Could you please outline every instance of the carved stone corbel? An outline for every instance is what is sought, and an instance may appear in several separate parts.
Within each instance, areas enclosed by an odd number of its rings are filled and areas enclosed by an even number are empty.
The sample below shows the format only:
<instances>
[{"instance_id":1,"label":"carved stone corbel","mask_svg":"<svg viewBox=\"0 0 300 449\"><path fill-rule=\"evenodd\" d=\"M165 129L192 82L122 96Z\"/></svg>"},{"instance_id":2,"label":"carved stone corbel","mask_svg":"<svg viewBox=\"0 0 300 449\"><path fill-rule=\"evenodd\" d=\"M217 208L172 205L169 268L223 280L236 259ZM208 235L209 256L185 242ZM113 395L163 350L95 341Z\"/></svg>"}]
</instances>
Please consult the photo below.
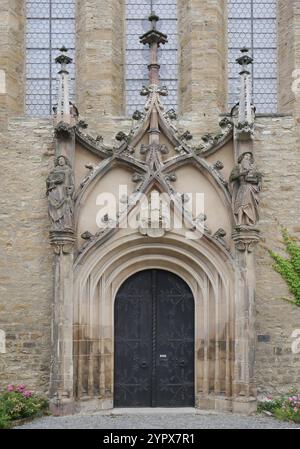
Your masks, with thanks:
<instances>
[{"instance_id":1,"label":"carved stone corbel","mask_svg":"<svg viewBox=\"0 0 300 449\"><path fill-rule=\"evenodd\" d=\"M57 255L70 254L73 252L74 245L75 241L75 236L73 231L71 230L67 230L63 231L50 231L50 242L55 254Z\"/></svg>"},{"instance_id":2,"label":"carved stone corbel","mask_svg":"<svg viewBox=\"0 0 300 449\"><path fill-rule=\"evenodd\" d=\"M242 226L236 226L233 231L232 238L235 243L235 246L238 251L243 252L252 253L254 250L256 245L260 240L260 230L256 228L252 227Z\"/></svg>"},{"instance_id":3,"label":"carved stone corbel","mask_svg":"<svg viewBox=\"0 0 300 449\"><path fill-rule=\"evenodd\" d=\"M55 137L57 138L61 138L66 139L71 137L75 132L75 126L73 126L65 122L61 121L55 126Z\"/></svg>"}]
</instances>

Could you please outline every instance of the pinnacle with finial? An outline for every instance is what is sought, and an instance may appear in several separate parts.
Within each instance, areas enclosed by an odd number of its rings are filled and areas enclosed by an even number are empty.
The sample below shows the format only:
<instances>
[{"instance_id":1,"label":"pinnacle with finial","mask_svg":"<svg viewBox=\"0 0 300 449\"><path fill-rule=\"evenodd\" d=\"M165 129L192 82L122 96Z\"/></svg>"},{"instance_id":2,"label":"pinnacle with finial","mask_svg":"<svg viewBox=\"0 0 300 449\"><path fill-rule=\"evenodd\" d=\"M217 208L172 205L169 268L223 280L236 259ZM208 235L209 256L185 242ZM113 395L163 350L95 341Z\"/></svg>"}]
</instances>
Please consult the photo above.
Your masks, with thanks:
<instances>
[{"instance_id":1,"label":"pinnacle with finial","mask_svg":"<svg viewBox=\"0 0 300 449\"><path fill-rule=\"evenodd\" d=\"M156 24L158 20L159 22L159 17L154 13L156 12L152 12L149 17L148 19L151 23L152 25L152 29L151 29L140 37L140 42L143 44L148 44L150 47L152 44L156 44L159 46L160 44L164 44L168 42L167 35L161 32L156 29Z\"/></svg>"},{"instance_id":2,"label":"pinnacle with finial","mask_svg":"<svg viewBox=\"0 0 300 449\"><path fill-rule=\"evenodd\" d=\"M55 61L57 64L66 65L71 64L73 61L73 59L67 56L68 49L64 46L62 46L59 51L62 53L56 58L55 57Z\"/></svg>"},{"instance_id":3,"label":"pinnacle with finial","mask_svg":"<svg viewBox=\"0 0 300 449\"><path fill-rule=\"evenodd\" d=\"M249 50L247 47L244 47L240 49L241 55L238 59L237 57L236 61L237 63L242 66L242 71L240 74L245 73L243 72L248 72L248 65L252 64L253 60L248 54Z\"/></svg>"}]
</instances>

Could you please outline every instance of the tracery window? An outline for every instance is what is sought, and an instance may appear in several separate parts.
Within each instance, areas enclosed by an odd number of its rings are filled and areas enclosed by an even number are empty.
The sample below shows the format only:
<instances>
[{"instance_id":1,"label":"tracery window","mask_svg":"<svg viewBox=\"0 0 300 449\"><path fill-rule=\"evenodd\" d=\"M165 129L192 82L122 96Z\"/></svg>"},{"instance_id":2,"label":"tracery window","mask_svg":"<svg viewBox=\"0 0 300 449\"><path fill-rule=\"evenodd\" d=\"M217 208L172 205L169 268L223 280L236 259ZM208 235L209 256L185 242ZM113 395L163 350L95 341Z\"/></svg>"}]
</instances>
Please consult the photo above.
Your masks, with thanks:
<instances>
[{"instance_id":1,"label":"tracery window","mask_svg":"<svg viewBox=\"0 0 300 449\"><path fill-rule=\"evenodd\" d=\"M26 5L27 22L26 31L26 111L28 115L39 116L49 116L52 112L52 108L56 101L57 79L57 74L58 68L54 61L59 54L59 48L65 45L69 50L69 55L74 61L75 53L75 0L27 0ZM74 94L75 78L74 64L70 65L70 84L71 98Z\"/></svg>"},{"instance_id":2,"label":"tracery window","mask_svg":"<svg viewBox=\"0 0 300 449\"><path fill-rule=\"evenodd\" d=\"M177 54L177 0L126 0L126 73L125 77L127 114L131 114L137 109L142 110L145 99L139 95L142 85L147 84L148 80L149 49L139 43L139 36L149 30L150 25L148 18L153 10L160 18L156 28L168 35L168 43L159 50L159 61L161 65L160 74L161 84L168 86L169 96L164 98L164 104L169 108L177 108L177 102L178 67Z\"/></svg>"},{"instance_id":3,"label":"tracery window","mask_svg":"<svg viewBox=\"0 0 300 449\"><path fill-rule=\"evenodd\" d=\"M253 99L258 113L269 113L276 112L277 108L277 51L276 14L276 0L228 0L228 13L229 21L228 25L229 39L229 103L232 107L237 101L237 94L239 87L238 73L239 69L235 63L235 59L238 57L239 49L245 46L249 48L254 60L252 68L252 80Z\"/></svg>"}]
</instances>

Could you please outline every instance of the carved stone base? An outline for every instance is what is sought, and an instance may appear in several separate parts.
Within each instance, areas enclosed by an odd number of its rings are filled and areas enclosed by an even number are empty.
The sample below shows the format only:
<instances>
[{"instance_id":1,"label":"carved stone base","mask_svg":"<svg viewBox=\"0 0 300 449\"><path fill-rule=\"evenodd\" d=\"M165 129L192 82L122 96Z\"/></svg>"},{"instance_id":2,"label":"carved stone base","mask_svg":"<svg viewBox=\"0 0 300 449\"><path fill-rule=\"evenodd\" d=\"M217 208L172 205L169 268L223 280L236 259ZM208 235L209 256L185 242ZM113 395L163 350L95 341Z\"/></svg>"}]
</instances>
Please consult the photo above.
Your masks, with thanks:
<instances>
[{"instance_id":1,"label":"carved stone base","mask_svg":"<svg viewBox=\"0 0 300 449\"><path fill-rule=\"evenodd\" d=\"M221 412L232 412L238 414L242 414L249 415L255 413L257 410L257 401L255 397L243 398L228 397L221 395L212 395L200 396L196 399L196 408L203 410L213 410Z\"/></svg>"},{"instance_id":2,"label":"carved stone base","mask_svg":"<svg viewBox=\"0 0 300 449\"><path fill-rule=\"evenodd\" d=\"M242 252L249 252L249 253L253 252L255 246L260 240L260 230L257 228L249 226L236 226L232 234L232 238L234 241L237 249Z\"/></svg>"},{"instance_id":3,"label":"carved stone base","mask_svg":"<svg viewBox=\"0 0 300 449\"><path fill-rule=\"evenodd\" d=\"M70 229L66 229L68 230L58 231L50 231L50 242L52 247L53 247L55 254L59 255L62 254L69 254L72 252L75 240L74 230Z\"/></svg>"},{"instance_id":4,"label":"carved stone base","mask_svg":"<svg viewBox=\"0 0 300 449\"><path fill-rule=\"evenodd\" d=\"M72 399L64 399L60 400L56 399L54 399L50 401L50 411L53 415L54 416L62 416L73 415L80 412L80 404Z\"/></svg>"},{"instance_id":5,"label":"carved stone base","mask_svg":"<svg viewBox=\"0 0 300 449\"><path fill-rule=\"evenodd\" d=\"M207 395L209 396L200 396L196 398L195 408L201 410L213 410L221 412L232 412L238 414L242 414L249 415L255 413L257 410L257 401L255 397L243 398L235 398L223 396ZM96 400L98 399L83 401L76 401L68 399L64 399L60 401L56 400L50 401L50 411L55 416L64 416L77 414L78 412L91 413L101 410L113 410L113 400Z\"/></svg>"},{"instance_id":6,"label":"carved stone base","mask_svg":"<svg viewBox=\"0 0 300 449\"><path fill-rule=\"evenodd\" d=\"M235 398L232 402L232 412L238 414L245 414L249 415L253 414L257 412L257 399L253 397L248 397L250 398Z\"/></svg>"}]
</instances>

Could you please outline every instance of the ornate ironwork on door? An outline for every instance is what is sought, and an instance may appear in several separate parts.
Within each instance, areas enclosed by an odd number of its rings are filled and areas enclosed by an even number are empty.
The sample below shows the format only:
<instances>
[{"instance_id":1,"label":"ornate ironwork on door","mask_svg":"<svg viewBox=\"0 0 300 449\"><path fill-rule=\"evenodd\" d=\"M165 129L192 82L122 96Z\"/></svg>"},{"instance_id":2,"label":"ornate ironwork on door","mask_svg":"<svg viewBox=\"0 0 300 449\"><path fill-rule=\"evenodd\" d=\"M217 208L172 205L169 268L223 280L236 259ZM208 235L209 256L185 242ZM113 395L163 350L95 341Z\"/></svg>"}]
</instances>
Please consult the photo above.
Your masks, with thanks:
<instances>
[{"instance_id":1,"label":"ornate ironwork on door","mask_svg":"<svg viewBox=\"0 0 300 449\"><path fill-rule=\"evenodd\" d=\"M194 299L191 291L187 284L175 274L162 270L147 270L135 274L124 283L118 292L115 303L115 338L114 407L175 407L194 406Z\"/></svg>"}]
</instances>

